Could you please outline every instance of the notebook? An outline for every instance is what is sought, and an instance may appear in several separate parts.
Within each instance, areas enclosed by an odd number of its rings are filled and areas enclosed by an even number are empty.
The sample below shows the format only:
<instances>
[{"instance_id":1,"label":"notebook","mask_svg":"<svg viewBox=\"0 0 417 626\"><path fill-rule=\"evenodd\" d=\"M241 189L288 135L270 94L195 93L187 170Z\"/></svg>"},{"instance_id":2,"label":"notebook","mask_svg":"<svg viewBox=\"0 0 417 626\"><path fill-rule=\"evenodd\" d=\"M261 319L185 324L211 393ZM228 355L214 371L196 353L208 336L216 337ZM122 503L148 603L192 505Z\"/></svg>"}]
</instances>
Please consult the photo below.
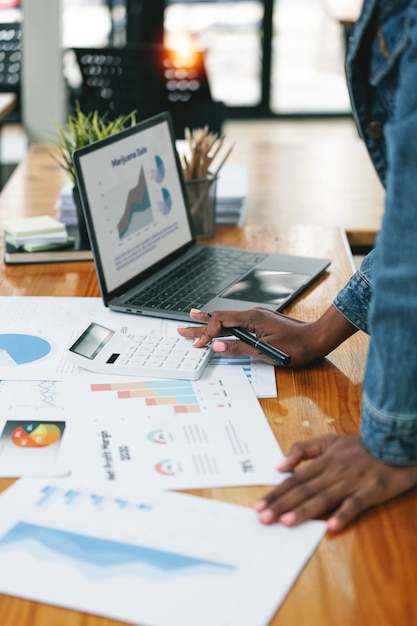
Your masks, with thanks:
<instances>
[{"instance_id":1,"label":"notebook","mask_svg":"<svg viewBox=\"0 0 417 626\"><path fill-rule=\"evenodd\" d=\"M241 310L261 305L272 310L281 310L324 271L331 261L325 259L266 253L198 243L193 233L170 114L163 112L111 136L75 150L73 156L78 185L102 297L105 305L113 310L180 320L189 320L189 310L193 307L209 312L221 309Z\"/></svg>"}]
</instances>

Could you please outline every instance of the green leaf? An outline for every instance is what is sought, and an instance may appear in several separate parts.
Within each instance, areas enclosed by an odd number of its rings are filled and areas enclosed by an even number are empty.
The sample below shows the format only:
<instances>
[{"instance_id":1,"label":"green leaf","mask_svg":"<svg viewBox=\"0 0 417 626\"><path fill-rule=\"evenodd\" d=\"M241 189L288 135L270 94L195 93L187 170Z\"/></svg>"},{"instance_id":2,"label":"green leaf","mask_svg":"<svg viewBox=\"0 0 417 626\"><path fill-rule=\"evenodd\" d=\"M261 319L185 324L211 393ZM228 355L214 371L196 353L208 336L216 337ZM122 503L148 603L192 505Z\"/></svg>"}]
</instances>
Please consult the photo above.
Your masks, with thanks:
<instances>
[{"instance_id":1,"label":"green leaf","mask_svg":"<svg viewBox=\"0 0 417 626\"><path fill-rule=\"evenodd\" d=\"M52 158L66 171L72 183L76 186L76 181L72 155L74 150L90 144L121 131L125 128L136 124L136 109L127 115L120 115L112 120L108 120L109 112L101 115L98 110L91 111L87 114L82 111L79 102L77 102L74 113L69 116L65 126L55 125L55 132L51 138L51 142L58 150L58 156L51 154Z\"/></svg>"}]
</instances>

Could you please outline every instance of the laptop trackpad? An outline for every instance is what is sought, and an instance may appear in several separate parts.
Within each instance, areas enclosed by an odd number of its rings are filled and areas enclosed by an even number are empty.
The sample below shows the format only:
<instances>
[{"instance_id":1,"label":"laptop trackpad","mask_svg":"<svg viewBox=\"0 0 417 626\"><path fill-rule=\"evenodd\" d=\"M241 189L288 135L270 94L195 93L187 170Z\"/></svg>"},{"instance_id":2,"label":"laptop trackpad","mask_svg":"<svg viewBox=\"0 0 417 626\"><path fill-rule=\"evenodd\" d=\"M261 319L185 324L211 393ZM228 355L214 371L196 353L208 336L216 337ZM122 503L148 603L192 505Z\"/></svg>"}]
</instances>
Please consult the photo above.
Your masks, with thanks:
<instances>
[{"instance_id":1,"label":"laptop trackpad","mask_svg":"<svg viewBox=\"0 0 417 626\"><path fill-rule=\"evenodd\" d=\"M242 278L241 280L230 287L219 297L228 299L262 303L278 306L286 300L303 285L312 278L308 275L290 272L262 269L254 269Z\"/></svg>"}]
</instances>

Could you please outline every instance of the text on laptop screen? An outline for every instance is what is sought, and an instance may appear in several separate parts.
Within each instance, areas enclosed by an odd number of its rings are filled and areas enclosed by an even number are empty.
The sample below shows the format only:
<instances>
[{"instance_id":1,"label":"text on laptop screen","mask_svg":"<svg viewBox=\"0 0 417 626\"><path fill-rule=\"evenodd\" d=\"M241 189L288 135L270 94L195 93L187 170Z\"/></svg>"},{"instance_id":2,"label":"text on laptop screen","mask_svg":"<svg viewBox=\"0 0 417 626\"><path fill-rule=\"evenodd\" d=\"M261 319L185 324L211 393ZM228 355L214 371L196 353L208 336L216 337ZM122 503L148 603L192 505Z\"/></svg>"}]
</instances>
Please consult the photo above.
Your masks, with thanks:
<instances>
[{"instance_id":1,"label":"text on laptop screen","mask_svg":"<svg viewBox=\"0 0 417 626\"><path fill-rule=\"evenodd\" d=\"M192 237L183 198L173 145L166 120L136 133L131 133L114 142L82 155L80 162L83 174L83 180L108 291L113 290L190 241Z\"/></svg>"}]
</instances>

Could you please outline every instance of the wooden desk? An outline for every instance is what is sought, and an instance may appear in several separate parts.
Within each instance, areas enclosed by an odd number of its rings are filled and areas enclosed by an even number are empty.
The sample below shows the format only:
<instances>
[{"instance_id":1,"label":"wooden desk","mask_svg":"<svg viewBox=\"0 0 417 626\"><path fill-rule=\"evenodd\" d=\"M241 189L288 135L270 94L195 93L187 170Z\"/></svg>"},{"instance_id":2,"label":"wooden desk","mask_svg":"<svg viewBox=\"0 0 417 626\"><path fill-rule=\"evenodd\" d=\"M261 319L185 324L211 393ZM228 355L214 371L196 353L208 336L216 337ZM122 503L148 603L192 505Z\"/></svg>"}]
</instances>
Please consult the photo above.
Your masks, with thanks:
<instances>
[{"instance_id":1,"label":"wooden desk","mask_svg":"<svg viewBox=\"0 0 417 626\"><path fill-rule=\"evenodd\" d=\"M417 498L414 492L366 514L350 528L338 536L324 538L272 621L272 626L351 626L355 624L374 626L410 625L417 623L417 568L415 564L417 537ZM322 363L302 370L277 370L279 397L261 400L262 406L284 453L295 440L326 432L356 433L360 414L361 381L368 340L363 334L357 333ZM330 227L286 225L272 228L251 226L241 229L223 227L218 229L216 243L302 254L328 256L333 260L329 270L318 282L291 305L290 312L303 319L313 319L326 309L339 288L352 274L352 265L345 237L339 229ZM99 292L92 262L38 266L0 267L0 295L98 296ZM34 152L21 164L0 198L0 215L15 210L17 214L44 212L53 205L63 177L58 167L42 152ZM116 626L117 622L6 596L0 596L1 626L42 626L61 624L68 626ZM208 489L196 493L218 499L250 506L267 489L260 487ZM1 479L0 489L6 488L13 480Z\"/></svg>"},{"instance_id":2,"label":"wooden desk","mask_svg":"<svg viewBox=\"0 0 417 626\"><path fill-rule=\"evenodd\" d=\"M341 129L341 120L327 120L321 123L304 120L291 121L265 120L233 120L225 124L225 136L236 144L229 160L248 164L248 198L245 223L251 225L278 226L284 224L315 224L341 227L346 231L349 243L353 248L372 247L381 224L384 207L384 190L377 176L363 142L359 137L352 120L345 120Z\"/></svg>"}]
</instances>

